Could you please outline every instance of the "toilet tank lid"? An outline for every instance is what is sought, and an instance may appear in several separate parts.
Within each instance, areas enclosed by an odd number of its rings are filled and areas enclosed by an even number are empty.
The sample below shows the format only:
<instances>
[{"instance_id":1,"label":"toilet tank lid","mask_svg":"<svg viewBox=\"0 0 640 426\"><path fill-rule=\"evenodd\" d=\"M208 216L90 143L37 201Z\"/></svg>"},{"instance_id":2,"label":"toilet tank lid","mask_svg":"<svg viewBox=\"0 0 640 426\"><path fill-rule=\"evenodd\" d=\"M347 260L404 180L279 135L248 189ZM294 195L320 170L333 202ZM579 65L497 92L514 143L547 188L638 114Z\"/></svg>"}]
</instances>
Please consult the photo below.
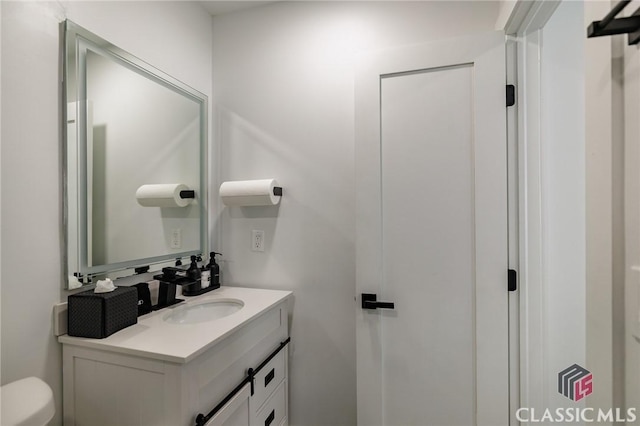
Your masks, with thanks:
<instances>
[{"instance_id":1,"label":"toilet tank lid","mask_svg":"<svg viewBox=\"0 0 640 426\"><path fill-rule=\"evenodd\" d=\"M8 425L15 426L38 425L46 425L51 419L55 413L55 407L52 390L45 382L38 378L34 377L27 378L15 381L0 387L1 413L1 420L0 424L4 426Z\"/></svg>"}]
</instances>

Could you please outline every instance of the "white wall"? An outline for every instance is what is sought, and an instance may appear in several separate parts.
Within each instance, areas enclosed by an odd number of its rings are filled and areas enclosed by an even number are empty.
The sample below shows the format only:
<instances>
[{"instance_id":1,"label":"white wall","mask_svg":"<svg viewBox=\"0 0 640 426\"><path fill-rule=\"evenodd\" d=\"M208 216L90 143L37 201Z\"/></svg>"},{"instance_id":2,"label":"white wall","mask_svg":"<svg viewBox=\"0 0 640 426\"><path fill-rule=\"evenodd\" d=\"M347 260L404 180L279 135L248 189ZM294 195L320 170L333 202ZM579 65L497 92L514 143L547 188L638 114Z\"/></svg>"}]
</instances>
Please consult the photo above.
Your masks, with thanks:
<instances>
[{"instance_id":1,"label":"white wall","mask_svg":"<svg viewBox=\"0 0 640 426\"><path fill-rule=\"evenodd\" d=\"M2 198L0 195L0 322L2 318L2 272L2 243L1 245L2 237L2 206ZM2 92L2 65L3 61L1 53L2 49L2 38L3 31L2 8L0 5L0 95ZM0 113L0 190L2 187L2 175L1 171L2 157L1 152L2 154L2 114ZM1 376L2 356L1 346L2 338L2 334L1 323L0 325L0 374ZM2 108L0 99L0 111ZM0 378L0 383L2 383Z\"/></svg>"},{"instance_id":2,"label":"white wall","mask_svg":"<svg viewBox=\"0 0 640 426\"><path fill-rule=\"evenodd\" d=\"M622 100L621 60L618 46L622 43L626 44L626 36L586 39L585 57L586 135L586 209L587 266L586 307L586 338L587 367L594 375L594 392L587 400L587 405L596 408L624 407L624 368L624 269L625 247L624 212L626 201L624 197L624 183L625 155L623 151L624 107ZM584 26L605 16L611 9L613 3L604 1L584 2ZM638 7L628 6L625 13L630 13Z\"/></svg>"},{"instance_id":3,"label":"white wall","mask_svg":"<svg viewBox=\"0 0 640 426\"><path fill-rule=\"evenodd\" d=\"M227 284L293 289L296 299L292 321L291 396L291 424L355 424L354 238L353 75L357 50L397 46L492 29L497 17L497 3L469 2L306 2L280 3L215 18L212 37L209 17L198 4L187 2L4 2L0 2L2 18L2 200L1 284L2 384L31 374L44 378L54 389L58 411L54 424L61 423L61 378L60 349L51 332L51 306L68 295L61 288L61 180L58 21L68 18L173 76L216 99L213 132L221 150L212 181L277 176L286 190L281 206L274 208L220 210L214 237L225 256L223 282ZM266 252L257 254L248 250L251 229L266 230ZM212 83L212 46L215 59Z\"/></svg>"},{"instance_id":4,"label":"white wall","mask_svg":"<svg viewBox=\"0 0 640 426\"><path fill-rule=\"evenodd\" d=\"M200 216L199 196L184 208L141 207L135 197L138 187L147 184L181 183L200 194L200 104L103 56L94 53L87 56L87 97L92 107L93 127L91 148L87 150L91 160L87 172L90 180L89 193L92 210L88 246L93 250L88 259L90 266L109 264L201 249ZM171 248L171 236L174 229L181 230L181 247ZM132 241L130 235L145 235Z\"/></svg>"},{"instance_id":5,"label":"white wall","mask_svg":"<svg viewBox=\"0 0 640 426\"><path fill-rule=\"evenodd\" d=\"M57 410L53 424L61 424L61 351L52 333L52 306L68 296L61 288L62 236L61 222L62 198L59 48L59 22L67 18L110 41L207 95L211 95L211 64L212 46L210 17L198 3L184 2L13 2L1 1L2 113L1 201L2 205L1 278L2 305L1 310L1 380L2 384L30 375L41 377L54 388Z\"/></svg>"},{"instance_id":6,"label":"white wall","mask_svg":"<svg viewBox=\"0 0 640 426\"><path fill-rule=\"evenodd\" d=\"M524 0L499 0L499 9L497 18L495 24L495 30L502 30L506 27L509 20L518 2Z\"/></svg>"},{"instance_id":7,"label":"white wall","mask_svg":"<svg viewBox=\"0 0 640 426\"><path fill-rule=\"evenodd\" d=\"M583 16L583 2L562 2L542 31L541 80L542 89L541 102L542 135L541 139L542 243L543 247L542 272L543 297L546 311L543 315L545 342L545 402L547 408L566 407L573 403L557 392L557 373L576 363L589 368L585 363L586 328L585 323L586 254L585 229L585 91L585 60Z\"/></svg>"},{"instance_id":8,"label":"white wall","mask_svg":"<svg viewBox=\"0 0 640 426\"><path fill-rule=\"evenodd\" d=\"M213 18L214 56L213 79L215 140L220 146L220 181L274 177L285 187L280 207L221 209L218 218L221 231L218 248L224 253L223 284L289 289L294 291L295 303L291 325L292 345L290 368L290 422L294 425L335 425L356 423L355 333L354 324L355 273L354 156L354 75L356 53L363 49L385 48L494 29L499 3L464 2L284 2ZM250 252L251 233L253 229L265 230L266 249L264 253Z\"/></svg>"},{"instance_id":9,"label":"white wall","mask_svg":"<svg viewBox=\"0 0 640 426\"><path fill-rule=\"evenodd\" d=\"M640 146L638 142L640 138L640 45L629 46L624 42L624 137L625 235L625 343L625 401L627 407L635 407L640 411L640 166ZM629 13L635 10L640 5L637 0L627 7ZM634 425L640 425L640 415L636 422L630 423Z\"/></svg>"}]
</instances>

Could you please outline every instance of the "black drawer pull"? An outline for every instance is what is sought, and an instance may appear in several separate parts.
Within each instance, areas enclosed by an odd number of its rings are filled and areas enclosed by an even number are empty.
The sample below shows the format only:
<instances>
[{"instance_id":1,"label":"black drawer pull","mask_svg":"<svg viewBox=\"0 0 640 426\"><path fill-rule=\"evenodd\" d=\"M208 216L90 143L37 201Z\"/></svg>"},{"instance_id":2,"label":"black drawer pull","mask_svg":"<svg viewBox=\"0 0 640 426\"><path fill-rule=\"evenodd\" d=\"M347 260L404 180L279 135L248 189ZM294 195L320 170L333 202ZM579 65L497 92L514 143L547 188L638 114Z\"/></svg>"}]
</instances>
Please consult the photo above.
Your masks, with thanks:
<instances>
[{"instance_id":1,"label":"black drawer pull","mask_svg":"<svg viewBox=\"0 0 640 426\"><path fill-rule=\"evenodd\" d=\"M270 426L273 421L275 418L275 408L270 414L265 421L265 426Z\"/></svg>"},{"instance_id":2,"label":"black drawer pull","mask_svg":"<svg viewBox=\"0 0 640 426\"><path fill-rule=\"evenodd\" d=\"M265 376L265 380L264 385L266 388L270 382L274 379L275 375L275 369L274 368Z\"/></svg>"}]
</instances>

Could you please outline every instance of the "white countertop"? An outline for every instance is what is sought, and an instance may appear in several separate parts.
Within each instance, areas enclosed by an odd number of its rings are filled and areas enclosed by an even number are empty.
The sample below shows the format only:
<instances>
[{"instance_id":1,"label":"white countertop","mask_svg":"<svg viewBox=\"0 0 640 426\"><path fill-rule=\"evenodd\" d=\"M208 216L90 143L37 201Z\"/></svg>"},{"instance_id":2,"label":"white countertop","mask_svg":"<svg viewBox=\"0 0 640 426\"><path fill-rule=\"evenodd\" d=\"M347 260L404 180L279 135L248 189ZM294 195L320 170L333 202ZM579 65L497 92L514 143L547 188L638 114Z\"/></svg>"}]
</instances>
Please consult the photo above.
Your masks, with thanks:
<instances>
[{"instance_id":1,"label":"white countertop","mask_svg":"<svg viewBox=\"0 0 640 426\"><path fill-rule=\"evenodd\" d=\"M97 339L74 337L63 335L58 338L60 343L132 355L178 363L187 363L250 321L292 295L291 291L270 290L222 286L220 288L196 297L181 296L184 302L138 317L138 323L119 331L104 339ZM211 321L194 324L172 324L162 319L172 309L192 304L198 304L217 299L241 299L244 303L243 308L229 316Z\"/></svg>"}]
</instances>

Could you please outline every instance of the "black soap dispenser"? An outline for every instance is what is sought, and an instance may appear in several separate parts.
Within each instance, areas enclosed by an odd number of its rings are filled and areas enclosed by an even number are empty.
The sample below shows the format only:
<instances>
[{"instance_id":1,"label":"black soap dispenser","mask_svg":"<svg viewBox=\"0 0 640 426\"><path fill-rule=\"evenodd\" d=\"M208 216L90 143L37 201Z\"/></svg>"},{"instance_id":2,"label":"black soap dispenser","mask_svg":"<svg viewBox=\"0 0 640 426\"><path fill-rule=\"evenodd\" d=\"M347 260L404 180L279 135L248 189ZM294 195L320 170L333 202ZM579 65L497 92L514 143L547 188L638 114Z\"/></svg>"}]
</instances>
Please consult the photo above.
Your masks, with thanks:
<instances>
[{"instance_id":1,"label":"black soap dispenser","mask_svg":"<svg viewBox=\"0 0 640 426\"><path fill-rule=\"evenodd\" d=\"M191 263L189 267L186 272L187 277L195 281L200 279L201 275L201 271L197 264L197 258L194 254L191 257Z\"/></svg>"},{"instance_id":2,"label":"black soap dispenser","mask_svg":"<svg viewBox=\"0 0 640 426\"><path fill-rule=\"evenodd\" d=\"M186 272L186 276L194 283L184 286L183 287L183 294L186 296L191 296L199 294L201 287L201 271L197 263L197 258L194 254L191 257L191 263L189 267Z\"/></svg>"},{"instance_id":3,"label":"black soap dispenser","mask_svg":"<svg viewBox=\"0 0 640 426\"><path fill-rule=\"evenodd\" d=\"M213 289L220 287L220 280L219 276L220 270L219 264L216 263L215 255L221 255L221 253L214 252L210 252L210 261L207 267L210 272L210 287Z\"/></svg>"}]
</instances>

